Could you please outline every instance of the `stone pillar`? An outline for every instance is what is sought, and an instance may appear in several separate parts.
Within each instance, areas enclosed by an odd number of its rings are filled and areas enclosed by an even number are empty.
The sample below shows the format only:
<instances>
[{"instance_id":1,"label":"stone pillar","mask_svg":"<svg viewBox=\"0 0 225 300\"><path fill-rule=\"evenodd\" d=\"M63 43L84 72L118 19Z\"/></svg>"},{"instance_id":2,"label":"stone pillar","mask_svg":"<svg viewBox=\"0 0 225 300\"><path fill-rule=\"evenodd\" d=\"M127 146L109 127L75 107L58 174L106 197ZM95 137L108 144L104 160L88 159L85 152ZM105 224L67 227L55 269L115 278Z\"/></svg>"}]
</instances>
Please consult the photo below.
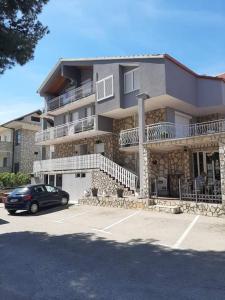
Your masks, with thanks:
<instances>
[{"instance_id":1,"label":"stone pillar","mask_svg":"<svg viewBox=\"0 0 225 300\"><path fill-rule=\"evenodd\" d=\"M149 158L148 151L146 147L146 145L144 145L145 141L145 116L144 105L144 101L147 97L147 95L143 94L139 94L141 95L137 95L138 101L138 113L139 133L139 169L140 189L140 198L148 198L149 196L149 171L148 173L149 167Z\"/></svg>"},{"instance_id":2,"label":"stone pillar","mask_svg":"<svg viewBox=\"0 0 225 300\"><path fill-rule=\"evenodd\" d=\"M225 140L221 140L219 143L219 150L220 166L221 185L222 204L224 209L225 209Z\"/></svg>"}]
</instances>

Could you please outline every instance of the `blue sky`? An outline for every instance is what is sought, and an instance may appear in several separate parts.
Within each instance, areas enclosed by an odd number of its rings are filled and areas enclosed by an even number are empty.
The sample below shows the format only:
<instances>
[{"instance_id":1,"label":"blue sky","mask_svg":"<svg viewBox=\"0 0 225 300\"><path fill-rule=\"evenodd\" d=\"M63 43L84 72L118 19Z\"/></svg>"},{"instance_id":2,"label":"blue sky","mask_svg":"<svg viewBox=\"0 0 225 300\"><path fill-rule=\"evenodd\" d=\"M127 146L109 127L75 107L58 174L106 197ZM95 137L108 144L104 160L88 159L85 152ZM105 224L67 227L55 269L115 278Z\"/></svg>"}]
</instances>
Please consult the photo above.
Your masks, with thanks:
<instances>
[{"instance_id":1,"label":"blue sky","mask_svg":"<svg viewBox=\"0 0 225 300\"><path fill-rule=\"evenodd\" d=\"M190 0L186 1L174 0L65 0L51 0L45 8L39 19L50 28L50 34L40 41L36 49L34 60L22 67L18 66L8 71L0 77L0 123L4 122L33 110L43 107L43 100L37 95L36 90L59 58L64 57L68 58L141 54L152 53L168 53L200 74L214 75L225 71L225 36L224 32L225 26L225 0Z\"/></svg>"}]
</instances>

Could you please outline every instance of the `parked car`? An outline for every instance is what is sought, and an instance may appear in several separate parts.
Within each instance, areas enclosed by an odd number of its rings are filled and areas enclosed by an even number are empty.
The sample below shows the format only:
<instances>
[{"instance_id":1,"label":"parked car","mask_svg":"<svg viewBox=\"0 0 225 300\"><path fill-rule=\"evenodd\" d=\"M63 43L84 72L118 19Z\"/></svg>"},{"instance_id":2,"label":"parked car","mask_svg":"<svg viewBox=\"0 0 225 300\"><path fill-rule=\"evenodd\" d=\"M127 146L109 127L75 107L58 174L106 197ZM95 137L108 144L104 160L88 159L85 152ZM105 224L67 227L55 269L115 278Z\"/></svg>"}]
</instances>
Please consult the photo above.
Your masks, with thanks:
<instances>
[{"instance_id":1,"label":"parked car","mask_svg":"<svg viewBox=\"0 0 225 300\"><path fill-rule=\"evenodd\" d=\"M4 201L5 207L10 214L15 214L17 210L26 210L33 214L38 213L39 209L43 207L56 205L60 204L63 205L67 205L69 200L69 194L66 192L60 189L50 185L39 184L37 185L28 185L16 188L6 197Z\"/></svg>"}]
</instances>

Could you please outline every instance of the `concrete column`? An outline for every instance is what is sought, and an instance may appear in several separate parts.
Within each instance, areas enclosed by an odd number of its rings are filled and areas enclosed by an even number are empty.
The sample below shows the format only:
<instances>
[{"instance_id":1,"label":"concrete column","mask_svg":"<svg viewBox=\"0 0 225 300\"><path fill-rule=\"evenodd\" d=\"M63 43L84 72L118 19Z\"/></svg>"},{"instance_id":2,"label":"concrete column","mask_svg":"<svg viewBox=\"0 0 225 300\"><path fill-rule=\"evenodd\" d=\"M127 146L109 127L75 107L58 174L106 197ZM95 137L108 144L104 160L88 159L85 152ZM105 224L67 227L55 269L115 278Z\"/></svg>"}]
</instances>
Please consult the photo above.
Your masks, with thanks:
<instances>
[{"instance_id":1,"label":"concrete column","mask_svg":"<svg viewBox=\"0 0 225 300\"><path fill-rule=\"evenodd\" d=\"M221 140L219 144L219 152L220 164L220 168L221 184L221 188L222 200L222 204L225 210L225 140Z\"/></svg>"},{"instance_id":2,"label":"concrete column","mask_svg":"<svg viewBox=\"0 0 225 300\"><path fill-rule=\"evenodd\" d=\"M138 113L139 133L139 169L140 189L140 197L143 198L148 198L149 196L149 152L144 144L145 142L145 119L144 100L149 97L145 94L139 94L141 95L137 95L138 101Z\"/></svg>"}]
</instances>

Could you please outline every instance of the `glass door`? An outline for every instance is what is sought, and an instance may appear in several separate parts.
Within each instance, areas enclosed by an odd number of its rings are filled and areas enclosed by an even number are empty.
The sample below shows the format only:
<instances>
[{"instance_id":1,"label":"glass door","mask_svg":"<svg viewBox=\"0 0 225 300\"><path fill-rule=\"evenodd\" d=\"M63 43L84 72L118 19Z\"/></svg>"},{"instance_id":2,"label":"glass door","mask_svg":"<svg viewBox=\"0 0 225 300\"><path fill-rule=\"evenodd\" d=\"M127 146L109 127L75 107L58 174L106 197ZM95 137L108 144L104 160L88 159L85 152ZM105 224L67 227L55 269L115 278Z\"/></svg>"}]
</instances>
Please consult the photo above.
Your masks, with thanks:
<instances>
[{"instance_id":1,"label":"glass door","mask_svg":"<svg viewBox=\"0 0 225 300\"><path fill-rule=\"evenodd\" d=\"M196 178L202 174L204 172L207 176L207 178L208 184L212 184L216 181L220 181L220 170L219 153L217 152L197 152L193 153L193 172L194 178Z\"/></svg>"}]
</instances>

